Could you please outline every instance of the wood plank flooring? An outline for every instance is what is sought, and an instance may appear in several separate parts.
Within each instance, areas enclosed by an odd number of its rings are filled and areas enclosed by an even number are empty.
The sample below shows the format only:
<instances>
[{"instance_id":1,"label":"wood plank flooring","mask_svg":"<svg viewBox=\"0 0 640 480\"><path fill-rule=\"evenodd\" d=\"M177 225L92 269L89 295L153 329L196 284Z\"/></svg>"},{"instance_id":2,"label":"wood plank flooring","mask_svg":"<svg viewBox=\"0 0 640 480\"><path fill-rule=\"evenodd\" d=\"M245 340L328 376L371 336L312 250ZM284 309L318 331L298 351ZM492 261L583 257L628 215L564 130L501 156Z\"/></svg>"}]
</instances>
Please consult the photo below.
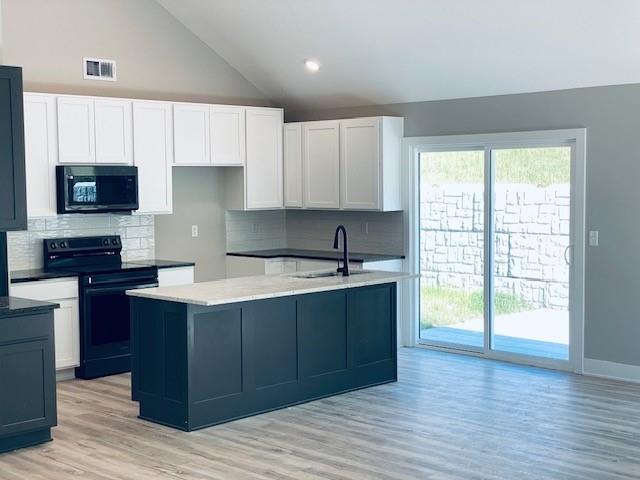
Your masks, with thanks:
<instances>
[{"instance_id":1,"label":"wood plank flooring","mask_svg":"<svg viewBox=\"0 0 640 480\"><path fill-rule=\"evenodd\" d=\"M58 384L59 427L54 430L54 441L40 446L0 455L0 479L44 480L94 479L98 480L181 479L335 479L510 479L614 480L640 478L640 386L450 354L416 349L400 349L400 382L341 395L191 433L180 432L137 419L137 405L129 400L129 375L120 375L92 381L74 380Z\"/></svg>"}]
</instances>

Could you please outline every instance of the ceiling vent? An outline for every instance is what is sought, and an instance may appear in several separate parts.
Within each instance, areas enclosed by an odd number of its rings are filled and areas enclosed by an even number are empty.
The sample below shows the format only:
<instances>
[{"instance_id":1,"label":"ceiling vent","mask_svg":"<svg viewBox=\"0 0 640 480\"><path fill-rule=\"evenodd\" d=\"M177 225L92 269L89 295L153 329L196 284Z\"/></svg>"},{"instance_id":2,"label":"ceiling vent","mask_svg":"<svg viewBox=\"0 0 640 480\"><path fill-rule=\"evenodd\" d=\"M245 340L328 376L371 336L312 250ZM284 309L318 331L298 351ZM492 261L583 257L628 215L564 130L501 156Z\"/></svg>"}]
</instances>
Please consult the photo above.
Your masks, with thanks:
<instances>
[{"instance_id":1,"label":"ceiling vent","mask_svg":"<svg viewBox=\"0 0 640 480\"><path fill-rule=\"evenodd\" d=\"M84 78L87 79L101 80L112 81L117 81L116 70L116 62L112 60L93 58L83 58Z\"/></svg>"}]
</instances>

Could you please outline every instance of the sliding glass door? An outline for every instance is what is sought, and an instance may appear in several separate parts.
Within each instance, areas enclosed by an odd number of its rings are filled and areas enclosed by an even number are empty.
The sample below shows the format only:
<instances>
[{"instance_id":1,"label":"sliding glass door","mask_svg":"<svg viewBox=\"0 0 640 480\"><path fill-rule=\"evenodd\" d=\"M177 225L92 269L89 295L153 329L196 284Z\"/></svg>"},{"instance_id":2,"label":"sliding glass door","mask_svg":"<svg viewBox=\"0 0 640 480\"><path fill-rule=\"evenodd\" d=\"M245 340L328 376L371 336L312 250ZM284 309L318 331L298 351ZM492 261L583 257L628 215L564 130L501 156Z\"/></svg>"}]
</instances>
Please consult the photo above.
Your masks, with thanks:
<instances>
[{"instance_id":1,"label":"sliding glass door","mask_svg":"<svg viewBox=\"0 0 640 480\"><path fill-rule=\"evenodd\" d=\"M424 152L420 156L420 216L420 319L419 338L424 342L481 351L484 347L484 276L485 174L484 149L465 150Z\"/></svg>"},{"instance_id":2,"label":"sliding glass door","mask_svg":"<svg viewBox=\"0 0 640 480\"><path fill-rule=\"evenodd\" d=\"M574 170L575 146L569 142L531 145L512 143L508 146L481 144L476 147L452 148L437 146L419 152L418 206L416 243L419 278L419 314L418 343L477 352L495 358L530 360L534 363L569 364L571 348L571 297L573 276L572 247L574 201L572 177Z\"/></svg>"}]
</instances>

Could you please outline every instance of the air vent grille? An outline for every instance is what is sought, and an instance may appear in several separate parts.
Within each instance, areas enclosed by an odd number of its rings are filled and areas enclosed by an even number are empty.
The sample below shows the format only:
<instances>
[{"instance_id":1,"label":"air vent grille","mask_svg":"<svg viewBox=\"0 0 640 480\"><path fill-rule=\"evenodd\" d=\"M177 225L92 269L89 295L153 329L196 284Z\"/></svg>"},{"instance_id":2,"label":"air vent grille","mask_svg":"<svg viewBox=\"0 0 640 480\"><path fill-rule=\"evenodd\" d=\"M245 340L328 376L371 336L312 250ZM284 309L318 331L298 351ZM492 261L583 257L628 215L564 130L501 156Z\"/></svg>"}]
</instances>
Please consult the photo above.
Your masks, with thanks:
<instances>
[{"instance_id":1,"label":"air vent grille","mask_svg":"<svg viewBox=\"0 0 640 480\"><path fill-rule=\"evenodd\" d=\"M84 58L83 61L84 79L90 79L99 80L116 81L116 62L113 60L94 58Z\"/></svg>"}]
</instances>

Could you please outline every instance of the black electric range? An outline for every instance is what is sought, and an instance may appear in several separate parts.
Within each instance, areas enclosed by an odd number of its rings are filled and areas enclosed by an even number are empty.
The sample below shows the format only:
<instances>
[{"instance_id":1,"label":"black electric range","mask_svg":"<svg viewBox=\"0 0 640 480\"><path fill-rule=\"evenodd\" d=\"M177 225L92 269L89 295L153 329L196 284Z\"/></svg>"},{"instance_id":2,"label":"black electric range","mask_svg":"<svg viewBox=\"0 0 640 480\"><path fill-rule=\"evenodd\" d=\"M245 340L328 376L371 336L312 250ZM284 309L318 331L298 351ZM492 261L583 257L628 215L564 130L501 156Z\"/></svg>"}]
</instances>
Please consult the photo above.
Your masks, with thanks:
<instances>
[{"instance_id":1,"label":"black electric range","mask_svg":"<svg viewBox=\"0 0 640 480\"><path fill-rule=\"evenodd\" d=\"M132 289L153 287L158 286L158 267L121 261L122 242L120 236L116 235L46 239L43 243L45 270L71 272L79 276L80 354L80 365L75 372L77 378L90 379L130 371L131 367L131 324L128 298L124 292Z\"/></svg>"}]
</instances>

